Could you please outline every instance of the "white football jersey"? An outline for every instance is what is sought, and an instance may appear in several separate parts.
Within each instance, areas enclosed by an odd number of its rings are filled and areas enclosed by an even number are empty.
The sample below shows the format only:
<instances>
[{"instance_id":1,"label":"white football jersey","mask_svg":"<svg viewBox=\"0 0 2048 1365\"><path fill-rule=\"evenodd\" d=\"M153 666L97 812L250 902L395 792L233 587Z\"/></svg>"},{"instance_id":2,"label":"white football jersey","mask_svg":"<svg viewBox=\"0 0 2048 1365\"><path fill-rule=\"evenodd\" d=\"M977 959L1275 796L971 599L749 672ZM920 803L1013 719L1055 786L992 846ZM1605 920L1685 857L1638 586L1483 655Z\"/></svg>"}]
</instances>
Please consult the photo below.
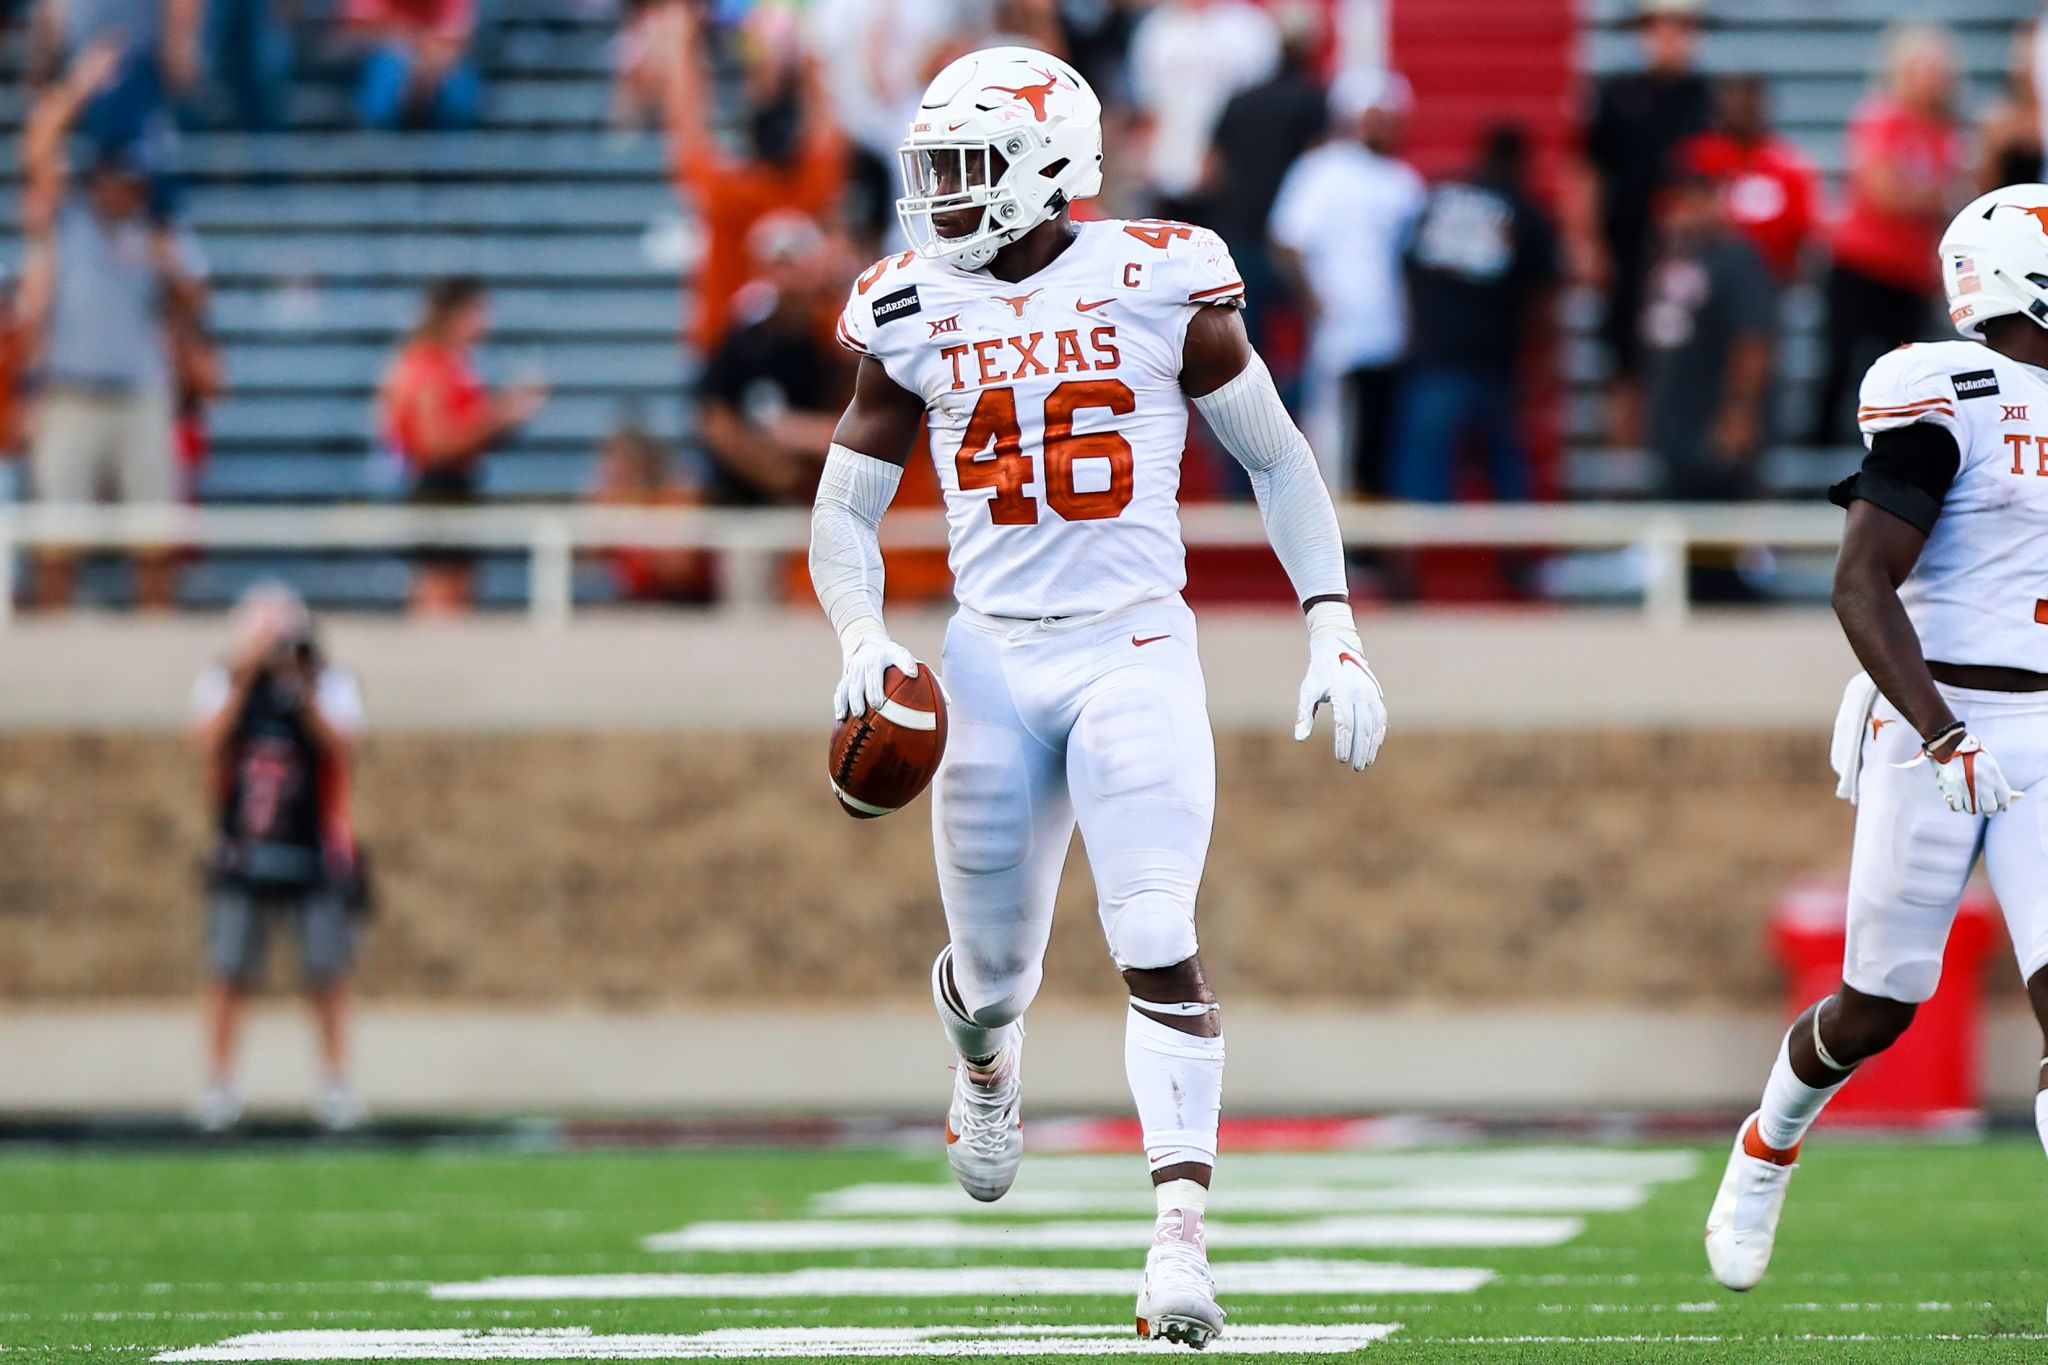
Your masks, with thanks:
<instances>
[{"instance_id":1,"label":"white football jersey","mask_svg":"<svg viewBox=\"0 0 2048 1365\"><path fill-rule=\"evenodd\" d=\"M2006 666L2048 673L2048 372L2018 363L1977 342L1958 340L1902 346L1874 363L1861 385L1858 418L1867 445L1876 434L1920 422L1934 423L1955 437L1961 464L1917 563L1899 590L1929 660L1961 664Z\"/></svg>"},{"instance_id":2,"label":"white football jersey","mask_svg":"<svg viewBox=\"0 0 2048 1365\"><path fill-rule=\"evenodd\" d=\"M841 343L882 363L895 383L925 400L932 453L945 497L956 596L964 606L992 615L1031 618L1092 613L1178 592L1186 579L1176 504L1188 418L1180 377L1185 332L1197 307L1242 303L1243 285L1223 242L1210 230L1173 222L1105 220L1076 224L1077 239L1044 270L1016 284L905 253L878 262L857 279L838 324Z\"/></svg>"}]
</instances>

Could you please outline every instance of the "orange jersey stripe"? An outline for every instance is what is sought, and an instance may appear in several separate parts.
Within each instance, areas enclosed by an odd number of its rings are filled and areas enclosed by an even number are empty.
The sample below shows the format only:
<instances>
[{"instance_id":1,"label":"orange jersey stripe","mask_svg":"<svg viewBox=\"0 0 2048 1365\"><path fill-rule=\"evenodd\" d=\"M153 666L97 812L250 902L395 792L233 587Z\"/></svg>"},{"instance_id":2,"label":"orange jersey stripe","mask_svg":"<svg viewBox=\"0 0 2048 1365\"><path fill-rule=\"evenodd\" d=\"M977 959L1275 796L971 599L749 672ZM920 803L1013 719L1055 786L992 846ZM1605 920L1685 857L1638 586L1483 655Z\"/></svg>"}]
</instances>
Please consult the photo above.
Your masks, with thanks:
<instances>
[{"instance_id":1,"label":"orange jersey stripe","mask_svg":"<svg viewBox=\"0 0 2048 1365\"><path fill-rule=\"evenodd\" d=\"M1190 301L1233 291L1241 291L1244 287L1241 279L1229 283L1194 292L1189 295Z\"/></svg>"},{"instance_id":2,"label":"orange jersey stripe","mask_svg":"<svg viewBox=\"0 0 2048 1365\"><path fill-rule=\"evenodd\" d=\"M1937 397L1901 405L1866 405L1859 407L1859 413L1874 414L1890 414L1920 411L1951 406L1949 399Z\"/></svg>"}]
</instances>

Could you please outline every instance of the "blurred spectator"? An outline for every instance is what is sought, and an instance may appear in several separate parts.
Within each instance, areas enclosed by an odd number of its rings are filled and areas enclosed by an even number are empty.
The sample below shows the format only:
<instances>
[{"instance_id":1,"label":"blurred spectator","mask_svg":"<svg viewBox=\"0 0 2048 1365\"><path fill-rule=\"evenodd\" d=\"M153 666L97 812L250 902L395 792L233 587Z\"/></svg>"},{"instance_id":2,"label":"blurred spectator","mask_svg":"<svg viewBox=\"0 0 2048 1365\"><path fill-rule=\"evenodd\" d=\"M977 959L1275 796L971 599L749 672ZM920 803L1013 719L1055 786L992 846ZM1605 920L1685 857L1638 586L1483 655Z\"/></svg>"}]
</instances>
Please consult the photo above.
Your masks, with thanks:
<instances>
[{"instance_id":1,"label":"blurred spectator","mask_svg":"<svg viewBox=\"0 0 2048 1365\"><path fill-rule=\"evenodd\" d=\"M1420 175L1398 156L1411 94L1401 76L1340 79L1330 96L1340 134L1301 157L1284 177L1272 211L1270 227L1275 264L1301 297L1309 321L1311 383L1326 408L1333 402L1341 408L1342 461L1331 482L1357 496L1384 495L1401 361L1409 340L1402 258L1427 192Z\"/></svg>"},{"instance_id":2,"label":"blurred spectator","mask_svg":"<svg viewBox=\"0 0 2048 1365\"><path fill-rule=\"evenodd\" d=\"M1108 110L1120 110L1130 103L1128 72L1129 49L1138 19L1138 6L1127 0L1060 0L1058 18L1066 59L1089 83Z\"/></svg>"},{"instance_id":3,"label":"blurred spectator","mask_svg":"<svg viewBox=\"0 0 2048 1365\"><path fill-rule=\"evenodd\" d=\"M417 329L393 358L379 387L377 422L384 442L411 474L410 500L433 508L476 504L482 457L533 416L546 400L546 389L537 382L523 382L493 393L476 372L473 353L490 329L490 310L483 284L474 277L440 279L429 287ZM422 552L413 577L412 607L426 615L465 611L472 597L472 555L453 548Z\"/></svg>"},{"instance_id":4,"label":"blurred spectator","mask_svg":"<svg viewBox=\"0 0 2048 1365\"><path fill-rule=\"evenodd\" d=\"M1641 440L1640 324L1644 282L1652 254L1655 204L1672 176L1674 148L1709 125L1713 96L1707 80L1693 68L1702 0L1641 0L1634 17L1644 57L1644 69L1607 76L1596 87L1585 143L1586 172L1578 181L1583 196L1575 214L1579 273L1606 290L1603 336L1612 366L1609 399L1610 437L1616 444L1634 446Z\"/></svg>"},{"instance_id":5,"label":"blurred spectator","mask_svg":"<svg viewBox=\"0 0 2048 1365\"><path fill-rule=\"evenodd\" d=\"M1129 58L1130 97L1147 122L1145 173L1157 215L1204 222L1209 174L1206 165L1217 120L1232 95L1265 79L1280 61L1279 31L1265 11L1245 0L1160 0L1138 24L1132 37Z\"/></svg>"},{"instance_id":6,"label":"blurred spectator","mask_svg":"<svg viewBox=\"0 0 2048 1365\"><path fill-rule=\"evenodd\" d=\"M1745 75L1725 78L1716 89L1716 126L1682 145L1678 159L1683 170L1723 184L1728 219L1749 238L1781 285L1790 283L1798 273L1802 258L1819 225L1823 207L1819 173L1789 141L1777 135L1770 125L1767 87L1761 76Z\"/></svg>"},{"instance_id":7,"label":"blurred spectator","mask_svg":"<svg viewBox=\"0 0 2048 1365\"><path fill-rule=\"evenodd\" d=\"M771 212L788 209L822 220L837 208L843 185L844 146L828 115L819 73L803 52L793 17L786 11L764 7L753 10L741 44L744 154L733 155L721 147L713 125L713 84L696 10L677 4L660 10L648 40L665 65L666 116L674 175L702 221L705 244L693 291L697 308L687 335L701 353L713 349L727 328L733 294L748 279L747 242L752 225Z\"/></svg>"},{"instance_id":8,"label":"blurred spectator","mask_svg":"<svg viewBox=\"0 0 2048 1365\"><path fill-rule=\"evenodd\" d=\"M170 351L175 413L173 442L179 471L177 484L180 501L197 501L200 478L212 450L208 421L210 408L226 389L222 355L202 312L183 309L173 317L170 329Z\"/></svg>"},{"instance_id":9,"label":"blurred spectator","mask_svg":"<svg viewBox=\"0 0 2048 1365\"><path fill-rule=\"evenodd\" d=\"M2009 185L2039 182L2044 173L2042 109L2034 73L2041 25L2030 21L2017 26L2012 37L2004 86L1979 124L1977 186L1979 193Z\"/></svg>"},{"instance_id":10,"label":"blurred spectator","mask_svg":"<svg viewBox=\"0 0 2048 1365\"><path fill-rule=\"evenodd\" d=\"M51 83L95 45L108 44L119 54L113 68L96 87L77 118L77 127L100 157L139 144L166 183L158 191L167 194L174 133L171 106L193 89L199 72L200 0L37 0L31 21L30 85L39 88Z\"/></svg>"},{"instance_id":11,"label":"blurred spectator","mask_svg":"<svg viewBox=\"0 0 2048 1365\"><path fill-rule=\"evenodd\" d=\"M846 278L824 234L803 215L785 212L762 217L751 230L748 242L757 277L736 298L739 321L709 358L699 382L700 434L711 464L707 490L709 501L722 505L793 504L811 499L837 421L850 393L850 373L843 350L832 341L825 325Z\"/></svg>"},{"instance_id":12,"label":"blurred spectator","mask_svg":"<svg viewBox=\"0 0 2048 1365\"><path fill-rule=\"evenodd\" d=\"M1295 161L1322 137L1329 121L1325 89L1314 72L1321 26L1317 9L1299 0L1288 0L1272 10L1281 40L1280 64L1267 79L1230 97L1218 122L1213 146L1218 192L1207 224L1223 237L1246 285L1246 323L1255 343L1267 350L1266 313L1282 285L1269 251L1267 226L1282 180Z\"/></svg>"},{"instance_id":13,"label":"blurred spectator","mask_svg":"<svg viewBox=\"0 0 2048 1365\"><path fill-rule=\"evenodd\" d=\"M1827 358L1811 442L1818 445L1847 444L1856 439L1851 404L1862 373L1881 353L1926 334L1937 280L1934 248L1963 191L1963 140L1950 106L1957 80L1952 40L1945 29L1923 24L1896 25L1886 37L1883 88L1865 98L1846 132L1846 202L1832 237L1833 266L1827 284Z\"/></svg>"},{"instance_id":14,"label":"blurred spectator","mask_svg":"<svg viewBox=\"0 0 2048 1365\"><path fill-rule=\"evenodd\" d=\"M637 131L660 127L665 95L666 65L652 44L670 25L658 17L663 8L686 0L623 0L618 30L611 43L612 79L608 121L613 128Z\"/></svg>"},{"instance_id":15,"label":"blurred spectator","mask_svg":"<svg viewBox=\"0 0 2048 1365\"><path fill-rule=\"evenodd\" d=\"M947 0L820 0L810 8L812 41L834 115L850 142L847 210L850 224L872 254L895 229L894 204L899 194L897 152L925 84L947 57L955 35L956 13Z\"/></svg>"},{"instance_id":16,"label":"blurred spectator","mask_svg":"<svg viewBox=\"0 0 2048 1365\"><path fill-rule=\"evenodd\" d=\"M229 657L195 681L191 706L207 768L207 796L214 833L208 879L210 906L207 934L211 978L206 997L210 1079L197 1115L203 1128L218 1132L234 1126L243 1111L234 1071L247 1004L261 983L271 928L288 921L298 942L304 984L318 1029L322 1077L317 1116L331 1130L356 1127L364 1115L347 1082L348 983L359 915L368 903L350 809L350 755L365 731L361 693L353 675L325 660L303 601L283 583L265 582L248 589L233 611Z\"/></svg>"},{"instance_id":17,"label":"blurred spectator","mask_svg":"<svg viewBox=\"0 0 2048 1365\"><path fill-rule=\"evenodd\" d=\"M1506 124L1489 131L1481 160L1470 174L1434 186L1418 222L1407 262L1413 333L1400 401L1391 492L1401 499L1444 502L1452 496L1457 451L1468 437L1480 445L1494 498L1526 500L1531 488L1522 439L1518 369L1543 318L1560 270L1556 229L1526 188L1527 138L1520 126Z\"/></svg>"},{"instance_id":18,"label":"blurred spectator","mask_svg":"<svg viewBox=\"0 0 2048 1365\"><path fill-rule=\"evenodd\" d=\"M1064 37L1056 0L987 0L987 22L971 34L963 33L961 51L987 47L1023 46L1064 56Z\"/></svg>"},{"instance_id":19,"label":"blurred spectator","mask_svg":"<svg viewBox=\"0 0 2048 1365\"><path fill-rule=\"evenodd\" d=\"M292 29L297 0L206 0L205 35L210 72L234 127L253 132L271 132L284 128L293 58Z\"/></svg>"},{"instance_id":20,"label":"blurred spectator","mask_svg":"<svg viewBox=\"0 0 2048 1365\"><path fill-rule=\"evenodd\" d=\"M30 335L21 317L19 292L14 281L0 266L0 470L0 505L18 498L18 457L22 454L27 428L27 387L30 356Z\"/></svg>"},{"instance_id":21,"label":"blurred spectator","mask_svg":"<svg viewBox=\"0 0 2048 1365\"><path fill-rule=\"evenodd\" d=\"M141 161L141 144L92 151L93 163L81 183L72 183L63 158L66 137L81 109L124 59L115 44L93 46L39 104L24 136L23 226L30 243L20 311L39 337L42 384L30 462L37 496L48 503L90 503L107 485L125 503L165 504L175 499L171 327L174 319L199 315L204 271L191 237L152 218L149 170ZM146 608L167 608L175 592L175 567L169 552L153 550L138 554L137 597ZM75 560L69 552L47 551L40 556L39 599L49 609L69 605L74 590Z\"/></svg>"},{"instance_id":22,"label":"blurred spectator","mask_svg":"<svg viewBox=\"0 0 2048 1365\"><path fill-rule=\"evenodd\" d=\"M369 45L359 80L358 109L364 124L375 129L463 129L476 123L481 99L481 81L471 53L477 22L476 0L344 0L342 14L351 35Z\"/></svg>"},{"instance_id":23,"label":"blurred spectator","mask_svg":"<svg viewBox=\"0 0 2048 1365\"><path fill-rule=\"evenodd\" d=\"M635 421L628 420L608 437L599 458L597 483L592 500L601 505L623 507L677 507L697 505L701 497L677 478L666 450ZM697 549L641 546L615 548L608 557L619 598L630 602L702 604L712 600L716 583L709 554Z\"/></svg>"},{"instance_id":24,"label":"blurred spectator","mask_svg":"<svg viewBox=\"0 0 2048 1365\"><path fill-rule=\"evenodd\" d=\"M1752 243L1728 222L1725 187L1709 176L1688 174L1667 195L1662 252L1648 282L1646 308L1641 323L1647 358L1647 444L1658 464L1663 496L1685 500L1730 500L1750 496L1755 489L1757 455L1766 442L1775 291L1766 266Z\"/></svg>"}]
</instances>

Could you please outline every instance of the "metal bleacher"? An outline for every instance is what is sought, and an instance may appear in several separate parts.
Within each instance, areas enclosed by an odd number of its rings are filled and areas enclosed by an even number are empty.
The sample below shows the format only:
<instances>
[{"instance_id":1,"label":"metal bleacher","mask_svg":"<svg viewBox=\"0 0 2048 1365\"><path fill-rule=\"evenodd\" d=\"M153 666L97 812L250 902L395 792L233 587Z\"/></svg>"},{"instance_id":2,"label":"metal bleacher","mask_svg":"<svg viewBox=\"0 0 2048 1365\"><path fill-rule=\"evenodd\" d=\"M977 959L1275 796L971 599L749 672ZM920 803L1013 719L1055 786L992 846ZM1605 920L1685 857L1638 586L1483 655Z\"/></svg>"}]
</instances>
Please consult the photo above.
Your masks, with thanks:
<instances>
[{"instance_id":1,"label":"metal bleacher","mask_svg":"<svg viewBox=\"0 0 2048 1365\"><path fill-rule=\"evenodd\" d=\"M187 208L212 274L214 323L223 346L230 391L211 414L212 453L198 488L205 503L352 501L393 496L396 473L372 457L372 393L395 340L414 318L422 284L447 272L479 274L492 286L496 330L480 361L492 380L544 375L554 396L536 420L487 463L484 488L493 501L573 499L588 488L599 443L626 416L677 445L686 425L679 283L691 233L670 183L658 134L619 134L606 126L612 14L547 0L494 2L481 56L486 72L482 127L462 134L361 132L351 103L352 66L317 19L301 25L287 131L270 136L187 130L179 142ZM184 594L196 603L222 600L255 575L282 569L328 602L385 606L402 598L405 574L398 558L220 554L193 564ZM20 258L13 140L24 106L18 78L0 101L0 124L9 133L1 258L11 266ZM515 560L486 559L481 587L484 598L521 596L525 572ZM603 575L590 573L578 590L601 594ZM6 69L19 77L18 41Z\"/></svg>"},{"instance_id":2,"label":"metal bleacher","mask_svg":"<svg viewBox=\"0 0 2048 1365\"><path fill-rule=\"evenodd\" d=\"M1712 26L1703 38L1702 65L1712 73L1758 73L1771 78L1776 122L1826 176L1831 198L1839 194L1843 162L1843 131L1858 101L1871 89L1885 26L1899 20L1939 21L1954 31L1965 75L1959 111L1973 121L2000 90L2014 25L2041 15L2034 0L1945 0L1934 6L1915 0L1708 0ZM1602 429L1598 387L1604 375L1604 358L1589 332L1597 316L1597 300L1582 296L1567 301L1570 337L1562 359L1568 391L1565 413L1568 489L1582 496L1637 493L1647 481L1642 462L1597 449ZM1776 360L1779 431L1798 432L1806 428L1823 361L1819 333L1821 301L1811 279L1788 293L1784 303L1784 341ZM1637 0L1584 0L1581 61L1589 79L1637 64L1635 38L1624 26ZM1774 451L1765 462L1766 483L1785 496L1813 494L1852 467L1857 452L1789 449Z\"/></svg>"},{"instance_id":3,"label":"metal bleacher","mask_svg":"<svg viewBox=\"0 0 2048 1365\"><path fill-rule=\"evenodd\" d=\"M269 137L193 130L181 139L188 208L213 272L214 321L225 348L230 392L212 414L213 453L198 492L210 504L386 499L395 493L393 473L371 457L371 391L394 340L413 319L422 282L450 270L482 275L493 284L497 329L482 361L493 380L543 373L555 395L538 420L488 462L484 488L494 501L571 499L588 486L598 443L628 413L677 447L689 439L679 284L693 233L668 181L658 136L617 134L605 127L613 15L579 0L493 0L481 56L486 71L483 127L465 134L373 134L358 130L350 98L351 68L316 17L303 21L287 132ZM1780 125L1836 181L1843 124L1870 82L1883 26L1894 19L1938 17L1956 30L1968 74L1965 109L1974 117L1997 88L2013 23L2039 12L2028 0L1710 0L1717 25L1703 43L1707 68L1771 75ZM320 601L382 607L402 600L406 573L399 556L223 551L195 559L183 589L193 603L220 603L256 575L284 570ZM1588 335L1598 302L1572 298L1565 367L1566 490L1580 498L1638 494L1646 484L1643 462L1597 450L1602 357ZM1819 361L1815 291L1808 285L1789 295L1779 394L1786 431L1802 427ZM23 108L18 30L0 67L11 79L0 90L0 262L19 263L14 141ZM1636 0L1581 0L1579 66L1592 77L1634 62L1634 42L1621 25ZM1783 496L1808 496L1854 458L1853 452L1778 450L1767 461L1768 483ZM525 571L516 556L486 556L480 589L485 601L521 598ZM599 565L579 572L578 597L602 597L608 588ZM1389 4L1457 7L1465 0L1388 0Z\"/></svg>"}]
</instances>

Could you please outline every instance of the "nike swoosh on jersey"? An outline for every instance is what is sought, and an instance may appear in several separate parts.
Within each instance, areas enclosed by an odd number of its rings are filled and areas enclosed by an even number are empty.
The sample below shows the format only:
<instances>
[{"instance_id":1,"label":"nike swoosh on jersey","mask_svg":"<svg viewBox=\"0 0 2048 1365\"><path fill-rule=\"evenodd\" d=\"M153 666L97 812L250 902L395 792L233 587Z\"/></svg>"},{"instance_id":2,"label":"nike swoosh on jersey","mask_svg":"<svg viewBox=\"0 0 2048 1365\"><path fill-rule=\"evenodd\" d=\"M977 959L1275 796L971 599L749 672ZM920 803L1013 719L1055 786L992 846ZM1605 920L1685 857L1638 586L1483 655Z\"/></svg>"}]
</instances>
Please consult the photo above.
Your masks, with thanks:
<instances>
[{"instance_id":1,"label":"nike swoosh on jersey","mask_svg":"<svg viewBox=\"0 0 2048 1365\"><path fill-rule=\"evenodd\" d=\"M1111 297L1091 302L1084 302L1077 300L1075 306L1077 311L1086 312L1092 311L1113 302L1115 298Z\"/></svg>"},{"instance_id":2,"label":"nike swoosh on jersey","mask_svg":"<svg viewBox=\"0 0 2048 1365\"><path fill-rule=\"evenodd\" d=\"M1134 635L1131 642L1134 647L1140 647L1170 638L1169 633L1150 637L1141 638Z\"/></svg>"}]
</instances>

